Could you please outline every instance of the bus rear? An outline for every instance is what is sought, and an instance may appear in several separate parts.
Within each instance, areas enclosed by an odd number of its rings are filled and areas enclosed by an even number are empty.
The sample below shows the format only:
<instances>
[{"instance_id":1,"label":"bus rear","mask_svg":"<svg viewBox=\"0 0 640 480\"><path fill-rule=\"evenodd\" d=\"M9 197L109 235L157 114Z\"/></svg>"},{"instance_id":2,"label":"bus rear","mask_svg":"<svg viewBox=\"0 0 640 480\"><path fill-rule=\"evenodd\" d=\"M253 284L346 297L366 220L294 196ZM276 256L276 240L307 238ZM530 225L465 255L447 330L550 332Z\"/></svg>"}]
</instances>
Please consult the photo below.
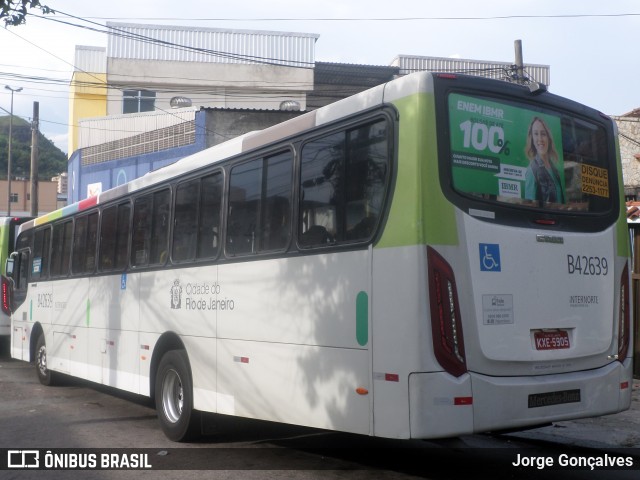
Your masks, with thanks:
<instances>
[{"instance_id":1,"label":"bus rear","mask_svg":"<svg viewBox=\"0 0 640 480\"><path fill-rule=\"evenodd\" d=\"M447 75L434 80L437 119L439 183L447 200L455 206L451 220L458 242L427 246L429 295L434 356L450 377L458 403L473 405L473 431L484 431L533 425L550 421L611 413L629 408L632 387L631 334L629 290L628 237L622 198L622 179L614 124L607 116L550 94L538 86L526 87Z\"/></svg>"},{"instance_id":2,"label":"bus rear","mask_svg":"<svg viewBox=\"0 0 640 480\"><path fill-rule=\"evenodd\" d=\"M387 86L384 97L399 110L400 130L396 184L385 229L374 251L373 268L373 372L391 372L401 385L406 377L408 396L407 407L383 375L376 384L374 410L376 435L427 438L538 426L556 421L614 413L629 408L632 388L631 313L629 294L629 250L616 127L610 118L580 104L552 95L545 89L458 75L426 75L401 79L395 87ZM405 424L393 421L392 409L407 417ZM415 97L401 96L404 91L422 92ZM417 83L409 89L402 81Z\"/></svg>"}]
</instances>

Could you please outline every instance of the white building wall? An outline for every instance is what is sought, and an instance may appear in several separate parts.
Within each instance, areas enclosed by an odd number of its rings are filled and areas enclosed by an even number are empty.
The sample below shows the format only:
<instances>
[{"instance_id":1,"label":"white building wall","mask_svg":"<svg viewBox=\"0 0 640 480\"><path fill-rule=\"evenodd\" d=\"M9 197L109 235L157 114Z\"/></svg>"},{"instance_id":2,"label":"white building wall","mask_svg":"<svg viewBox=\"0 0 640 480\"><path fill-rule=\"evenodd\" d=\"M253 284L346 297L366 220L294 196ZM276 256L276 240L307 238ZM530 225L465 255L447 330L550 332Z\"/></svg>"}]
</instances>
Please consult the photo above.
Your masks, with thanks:
<instances>
[{"instance_id":1,"label":"white building wall","mask_svg":"<svg viewBox=\"0 0 640 480\"><path fill-rule=\"evenodd\" d=\"M279 109L282 102L292 100L299 102L301 111L306 109L306 92L313 90L316 34L238 30L133 24L108 22L106 26L119 35L109 35L106 57L107 81L111 88L108 93L107 116L122 114L123 90L150 90L156 93L156 110L169 110L171 97L183 96L191 99L194 106L217 108L242 108Z\"/></svg>"}]
</instances>

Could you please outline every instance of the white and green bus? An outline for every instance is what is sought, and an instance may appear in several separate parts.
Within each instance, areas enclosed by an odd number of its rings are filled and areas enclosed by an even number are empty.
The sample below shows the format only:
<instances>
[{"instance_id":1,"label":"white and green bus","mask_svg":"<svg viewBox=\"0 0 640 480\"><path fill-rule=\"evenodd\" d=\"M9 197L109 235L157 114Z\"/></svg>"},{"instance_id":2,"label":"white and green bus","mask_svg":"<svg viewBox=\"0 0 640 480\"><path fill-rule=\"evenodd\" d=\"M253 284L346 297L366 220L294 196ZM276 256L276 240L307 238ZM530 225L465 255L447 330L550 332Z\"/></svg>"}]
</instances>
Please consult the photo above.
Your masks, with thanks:
<instances>
[{"instance_id":1,"label":"white and green bus","mask_svg":"<svg viewBox=\"0 0 640 480\"><path fill-rule=\"evenodd\" d=\"M4 276L6 262L8 255L14 251L17 231L17 227L28 220L34 217L24 217L6 216L0 218L0 276ZM9 337L11 330L11 313L9 301L9 282L0 282L0 337Z\"/></svg>"},{"instance_id":2,"label":"white and green bus","mask_svg":"<svg viewBox=\"0 0 640 480\"><path fill-rule=\"evenodd\" d=\"M250 133L201 152L128 183L22 225L11 264L12 292L12 357L34 362L41 382L50 385L62 373L154 398L161 426L169 438L180 441L197 434L202 411L392 438L433 438L528 427L556 421L621 412L631 405L632 366L628 255L629 248L616 129L611 119L589 108L553 95L540 85L525 86L474 77L423 72L409 75L262 131Z\"/></svg>"}]
</instances>

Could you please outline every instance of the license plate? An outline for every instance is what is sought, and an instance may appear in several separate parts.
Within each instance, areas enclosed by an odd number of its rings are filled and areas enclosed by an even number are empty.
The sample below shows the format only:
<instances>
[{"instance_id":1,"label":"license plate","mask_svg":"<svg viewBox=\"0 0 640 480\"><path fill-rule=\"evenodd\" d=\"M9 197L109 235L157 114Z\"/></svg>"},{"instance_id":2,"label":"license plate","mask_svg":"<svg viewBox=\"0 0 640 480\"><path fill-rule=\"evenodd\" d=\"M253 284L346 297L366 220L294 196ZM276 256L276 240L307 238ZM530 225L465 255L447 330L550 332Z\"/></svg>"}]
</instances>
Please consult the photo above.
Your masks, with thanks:
<instances>
[{"instance_id":1,"label":"license plate","mask_svg":"<svg viewBox=\"0 0 640 480\"><path fill-rule=\"evenodd\" d=\"M570 403L579 403L581 400L581 393L579 389L575 389L573 390L558 391L538 394L532 394L528 396L528 408L536 408L556 405Z\"/></svg>"},{"instance_id":2,"label":"license plate","mask_svg":"<svg viewBox=\"0 0 640 480\"><path fill-rule=\"evenodd\" d=\"M553 331L535 331L534 336L535 348L538 350L545 350L566 349L570 348L570 344L568 332L563 330L555 330Z\"/></svg>"}]
</instances>

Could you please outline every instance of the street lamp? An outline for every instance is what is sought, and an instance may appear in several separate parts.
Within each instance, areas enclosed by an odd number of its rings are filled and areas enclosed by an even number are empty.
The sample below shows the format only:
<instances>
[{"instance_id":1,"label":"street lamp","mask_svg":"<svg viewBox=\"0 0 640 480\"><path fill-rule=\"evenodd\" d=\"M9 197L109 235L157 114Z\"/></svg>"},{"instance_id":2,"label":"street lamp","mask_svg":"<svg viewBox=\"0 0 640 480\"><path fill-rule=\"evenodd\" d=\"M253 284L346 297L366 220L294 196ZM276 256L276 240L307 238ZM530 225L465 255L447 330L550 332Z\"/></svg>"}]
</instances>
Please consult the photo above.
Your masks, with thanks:
<instances>
[{"instance_id":1,"label":"street lamp","mask_svg":"<svg viewBox=\"0 0 640 480\"><path fill-rule=\"evenodd\" d=\"M22 91L22 87L15 88L15 89L5 84L5 89L11 90L11 99L10 116L9 131L8 152L7 169L8 173L7 178L8 184L8 195L7 216L11 216L11 188L12 146L12 136L13 102L13 98L14 92L18 92Z\"/></svg>"}]
</instances>

